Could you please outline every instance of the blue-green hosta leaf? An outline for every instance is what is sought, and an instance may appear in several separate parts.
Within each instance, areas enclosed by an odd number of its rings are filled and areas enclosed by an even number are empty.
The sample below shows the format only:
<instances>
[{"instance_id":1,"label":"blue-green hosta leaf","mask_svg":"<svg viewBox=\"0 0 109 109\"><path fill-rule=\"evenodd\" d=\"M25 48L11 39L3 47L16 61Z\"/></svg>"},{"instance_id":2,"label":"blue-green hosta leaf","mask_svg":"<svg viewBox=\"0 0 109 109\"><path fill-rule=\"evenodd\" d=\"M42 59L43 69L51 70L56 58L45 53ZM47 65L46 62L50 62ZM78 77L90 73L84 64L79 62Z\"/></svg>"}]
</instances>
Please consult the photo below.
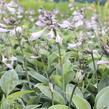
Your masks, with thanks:
<instances>
[{"instance_id":1,"label":"blue-green hosta leaf","mask_svg":"<svg viewBox=\"0 0 109 109\"><path fill-rule=\"evenodd\" d=\"M42 93L50 99L52 99L52 95L50 90L48 86L42 85L44 84L38 83L40 84L36 84L35 87L39 88ZM65 101L64 100L63 96L58 92L54 90L53 94L54 96L54 102L62 104L64 104Z\"/></svg>"},{"instance_id":2,"label":"blue-green hosta leaf","mask_svg":"<svg viewBox=\"0 0 109 109\"><path fill-rule=\"evenodd\" d=\"M89 103L83 98L79 96L75 95L74 95L72 99L72 100L75 105L77 109L91 109L91 107Z\"/></svg>"},{"instance_id":3,"label":"blue-green hosta leaf","mask_svg":"<svg viewBox=\"0 0 109 109\"><path fill-rule=\"evenodd\" d=\"M39 73L38 73L34 71L29 71L31 72L28 72L30 76L41 82L46 83L48 83L48 79Z\"/></svg>"},{"instance_id":4,"label":"blue-green hosta leaf","mask_svg":"<svg viewBox=\"0 0 109 109\"><path fill-rule=\"evenodd\" d=\"M109 86L105 88L104 88L97 94L96 99L96 109L109 109Z\"/></svg>"},{"instance_id":5,"label":"blue-green hosta leaf","mask_svg":"<svg viewBox=\"0 0 109 109\"><path fill-rule=\"evenodd\" d=\"M0 82L0 86L4 93L6 93L8 95L13 89L14 91L14 89L18 83L19 79L17 74L14 70L10 70L10 71L5 72L3 76L1 77Z\"/></svg>"},{"instance_id":6,"label":"blue-green hosta leaf","mask_svg":"<svg viewBox=\"0 0 109 109\"><path fill-rule=\"evenodd\" d=\"M49 109L69 109L68 106L62 105L54 105L48 108Z\"/></svg>"},{"instance_id":7,"label":"blue-green hosta leaf","mask_svg":"<svg viewBox=\"0 0 109 109\"><path fill-rule=\"evenodd\" d=\"M66 89L66 96L68 100L70 100L71 94L74 87L74 85L72 84L67 84ZM75 91L74 95L77 95L83 98L83 95L80 89L77 87Z\"/></svg>"},{"instance_id":8,"label":"blue-green hosta leaf","mask_svg":"<svg viewBox=\"0 0 109 109\"><path fill-rule=\"evenodd\" d=\"M105 93L107 92L105 91L109 91L109 86L104 88L97 94L95 101L96 103L98 99Z\"/></svg>"},{"instance_id":9,"label":"blue-green hosta leaf","mask_svg":"<svg viewBox=\"0 0 109 109\"><path fill-rule=\"evenodd\" d=\"M29 105L23 108L24 109L35 109L41 105Z\"/></svg>"}]
</instances>

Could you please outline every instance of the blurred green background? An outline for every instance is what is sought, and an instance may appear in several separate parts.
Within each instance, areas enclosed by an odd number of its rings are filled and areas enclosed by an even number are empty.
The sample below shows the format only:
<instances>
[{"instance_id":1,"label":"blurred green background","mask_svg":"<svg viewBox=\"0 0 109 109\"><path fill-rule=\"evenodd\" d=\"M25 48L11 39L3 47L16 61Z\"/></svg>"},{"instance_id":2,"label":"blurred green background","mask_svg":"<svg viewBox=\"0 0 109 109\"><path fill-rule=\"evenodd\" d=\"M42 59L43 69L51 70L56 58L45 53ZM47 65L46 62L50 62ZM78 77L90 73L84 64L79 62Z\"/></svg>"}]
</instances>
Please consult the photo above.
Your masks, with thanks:
<instances>
[{"instance_id":1,"label":"blurred green background","mask_svg":"<svg viewBox=\"0 0 109 109\"><path fill-rule=\"evenodd\" d=\"M19 4L21 5L26 9L32 9L36 10L40 7L44 7L43 8L50 11L54 9L58 8L62 14L65 13L69 14L70 16L71 14L71 12L69 8L68 7L69 3L73 2L73 0L68 0L70 1L65 0L60 0L61 2L57 2L59 3L52 1L54 0L19 0ZM108 9L109 5L109 2L106 2L104 6L103 4L101 7L100 3L94 3L84 2L86 3L79 2L75 2L76 6L79 8L83 7L83 5L87 5L85 6L92 8L93 10L97 10L97 13L98 11L100 17L104 20L105 19L109 16L109 7ZM90 16L91 12L87 12L87 15ZM65 1L63 2L61 1Z\"/></svg>"}]
</instances>

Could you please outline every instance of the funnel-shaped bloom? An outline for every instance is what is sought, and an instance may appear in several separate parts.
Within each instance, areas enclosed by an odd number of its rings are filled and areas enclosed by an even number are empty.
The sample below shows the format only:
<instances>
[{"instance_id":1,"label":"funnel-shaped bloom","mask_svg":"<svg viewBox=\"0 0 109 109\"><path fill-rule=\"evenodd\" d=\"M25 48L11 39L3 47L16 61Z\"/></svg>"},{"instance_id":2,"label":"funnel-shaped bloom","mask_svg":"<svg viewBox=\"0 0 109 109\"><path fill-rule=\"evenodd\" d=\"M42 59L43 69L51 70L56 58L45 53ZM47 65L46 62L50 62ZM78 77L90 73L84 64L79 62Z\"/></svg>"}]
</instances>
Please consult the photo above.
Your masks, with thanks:
<instances>
[{"instance_id":1,"label":"funnel-shaped bloom","mask_svg":"<svg viewBox=\"0 0 109 109\"><path fill-rule=\"evenodd\" d=\"M45 30L44 28L43 30L40 30L42 31L32 33L31 37L30 38L31 41L38 40L36 39L40 38Z\"/></svg>"},{"instance_id":2,"label":"funnel-shaped bloom","mask_svg":"<svg viewBox=\"0 0 109 109\"><path fill-rule=\"evenodd\" d=\"M98 61L97 64L98 65L100 65L109 64L109 61L101 60L102 61Z\"/></svg>"},{"instance_id":3,"label":"funnel-shaped bloom","mask_svg":"<svg viewBox=\"0 0 109 109\"><path fill-rule=\"evenodd\" d=\"M54 33L52 29L47 35L47 39L50 40L52 40L54 37Z\"/></svg>"},{"instance_id":4,"label":"funnel-shaped bloom","mask_svg":"<svg viewBox=\"0 0 109 109\"><path fill-rule=\"evenodd\" d=\"M60 44L61 45L62 45L62 41L63 39L57 34L56 38L56 42Z\"/></svg>"},{"instance_id":5,"label":"funnel-shaped bloom","mask_svg":"<svg viewBox=\"0 0 109 109\"><path fill-rule=\"evenodd\" d=\"M9 30L1 28L0 29L0 33L4 33L9 32Z\"/></svg>"}]
</instances>

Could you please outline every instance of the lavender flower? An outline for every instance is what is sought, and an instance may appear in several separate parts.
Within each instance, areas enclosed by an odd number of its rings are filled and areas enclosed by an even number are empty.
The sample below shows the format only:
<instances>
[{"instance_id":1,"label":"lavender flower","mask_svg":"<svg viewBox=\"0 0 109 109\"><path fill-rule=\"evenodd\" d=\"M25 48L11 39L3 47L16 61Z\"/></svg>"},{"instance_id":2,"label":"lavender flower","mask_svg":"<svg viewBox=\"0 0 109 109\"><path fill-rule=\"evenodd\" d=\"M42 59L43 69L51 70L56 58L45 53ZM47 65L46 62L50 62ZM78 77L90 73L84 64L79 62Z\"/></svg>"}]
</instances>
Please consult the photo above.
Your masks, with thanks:
<instances>
[{"instance_id":1,"label":"lavender flower","mask_svg":"<svg viewBox=\"0 0 109 109\"><path fill-rule=\"evenodd\" d=\"M109 61L101 60L97 62L97 65L100 65L109 64Z\"/></svg>"},{"instance_id":2,"label":"lavender flower","mask_svg":"<svg viewBox=\"0 0 109 109\"><path fill-rule=\"evenodd\" d=\"M2 54L2 61L9 69L13 69L14 60L15 62L17 59L17 58L13 56L9 58L5 58L4 54L3 56Z\"/></svg>"},{"instance_id":3,"label":"lavender flower","mask_svg":"<svg viewBox=\"0 0 109 109\"><path fill-rule=\"evenodd\" d=\"M56 42L60 44L61 46L62 44L63 39L59 36L59 35L58 33L56 37Z\"/></svg>"},{"instance_id":4,"label":"lavender flower","mask_svg":"<svg viewBox=\"0 0 109 109\"><path fill-rule=\"evenodd\" d=\"M74 44L70 43L68 45L68 49L70 49L78 47L83 44L81 43L83 42L78 42Z\"/></svg>"},{"instance_id":5,"label":"lavender flower","mask_svg":"<svg viewBox=\"0 0 109 109\"><path fill-rule=\"evenodd\" d=\"M0 29L0 33L5 33L11 31L6 29L1 28Z\"/></svg>"},{"instance_id":6,"label":"lavender flower","mask_svg":"<svg viewBox=\"0 0 109 109\"><path fill-rule=\"evenodd\" d=\"M30 39L32 41L36 40L41 37L46 28L44 28L44 29L38 32L31 33L33 34L31 36Z\"/></svg>"},{"instance_id":7,"label":"lavender flower","mask_svg":"<svg viewBox=\"0 0 109 109\"><path fill-rule=\"evenodd\" d=\"M36 59L40 57L38 56L31 56L28 58L32 59Z\"/></svg>"},{"instance_id":8,"label":"lavender flower","mask_svg":"<svg viewBox=\"0 0 109 109\"><path fill-rule=\"evenodd\" d=\"M60 27L64 29L68 29L70 25L70 22L66 20L62 23L64 24L60 24Z\"/></svg>"},{"instance_id":9,"label":"lavender flower","mask_svg":"<svg viewBox=\"0 0 109 109\"><path fill-rule=\"evenodd\" d=\"M47 35L47 39L49 40L52 40L54 37L54 33L52 29L51 30Z\"/></svg>"}]
</instances>

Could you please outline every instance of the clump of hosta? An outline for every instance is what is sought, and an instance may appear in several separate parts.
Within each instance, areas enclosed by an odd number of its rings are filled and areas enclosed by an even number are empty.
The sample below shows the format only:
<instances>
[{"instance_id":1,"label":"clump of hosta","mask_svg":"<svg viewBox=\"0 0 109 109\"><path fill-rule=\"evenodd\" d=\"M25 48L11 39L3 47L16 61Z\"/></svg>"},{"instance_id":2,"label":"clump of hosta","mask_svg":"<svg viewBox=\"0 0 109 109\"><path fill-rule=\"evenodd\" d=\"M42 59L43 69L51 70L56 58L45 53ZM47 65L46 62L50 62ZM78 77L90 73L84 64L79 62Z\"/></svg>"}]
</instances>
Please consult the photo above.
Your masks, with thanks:
<instances>
[{"instance_id":1,"label":"clump of hosta","mask_svg":"<svg viewBox=\"0 0 109 109\"><path fill-rule=\"evenodd\" d=\"M2 83L6 82L6 86L3 84L3 88L7 89L11 88L9 84L13 83L14 84L13 80L16 80L19 76L19 80L21 80L17 86L13 88L9 95L3 93L2 92L4 91L0 90L0 94L2 94L3 98L9 99L13 97L11 94L16 93L20 95L19 91L28 89L29 90L34 90L33 94L22 96L21 101L15 101L15 103L22 105L23 109L32 108L37 108L37 103L39 108L44 108L48 109L52 105L58 104L62 104L71 108L76 108L81 109L82 107L81 105L83 104L83 109L85 104L87 109L91 109L88 103L86 102L91 101L92 108L96 107L92 101L99 90L106 85L109 78L107 75L109 68L109 63L108 59L109 53L109 37L108 39L109 32L108 21L102 22L101 21L99 16L97 10L92 10L93 14L88 17L86 15L90 8L84 5L81 9L74 3L69 4L69 12L71 12L69 16L70 17L66 16L57 10L50 11L40 8L37 10L30 9L26 11L14 1L7 3L0 0L0 50L1 54L0 71L1 72L0 76L3 80ZM10 72L4 75L6 70L13 70L15 74L11 76L7 77L6 81L4 79L6 75L10 74ZM12 82L7 82L13 78ZM37 11L39 12L39 16L37 16ZM22 109L18 107L14 107L17 109ZM0 82L1 84L1 78ZM3 73L3 78L2 77Z\"/></svg>"}]
</instances>

